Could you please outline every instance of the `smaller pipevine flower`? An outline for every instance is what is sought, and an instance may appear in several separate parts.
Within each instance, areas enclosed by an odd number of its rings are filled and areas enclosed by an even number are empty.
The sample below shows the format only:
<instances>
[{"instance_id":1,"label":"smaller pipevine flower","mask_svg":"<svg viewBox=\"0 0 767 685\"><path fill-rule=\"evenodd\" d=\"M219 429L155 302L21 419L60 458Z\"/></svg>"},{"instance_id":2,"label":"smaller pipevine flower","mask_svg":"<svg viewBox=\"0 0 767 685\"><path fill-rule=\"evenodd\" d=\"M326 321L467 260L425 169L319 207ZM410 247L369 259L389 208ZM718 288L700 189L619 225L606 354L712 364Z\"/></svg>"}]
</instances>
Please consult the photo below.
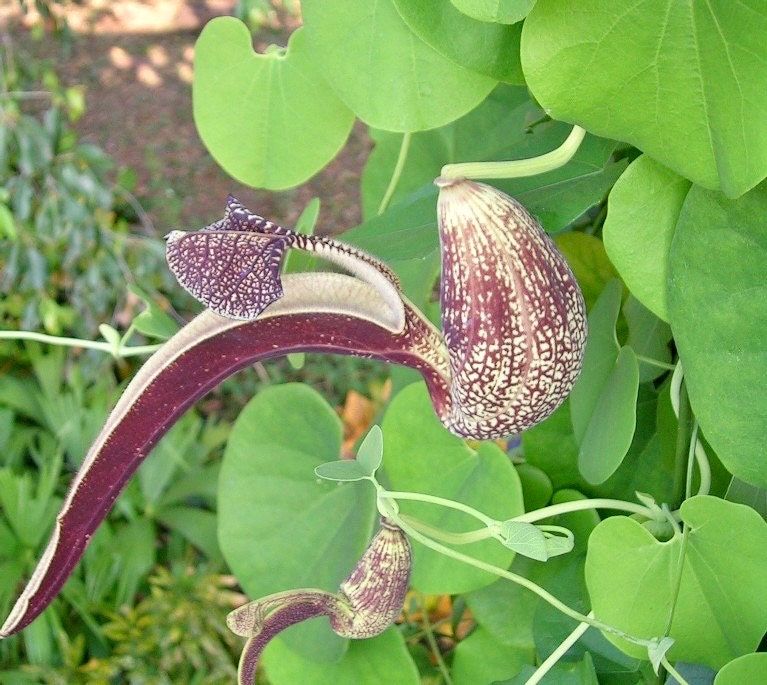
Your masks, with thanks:
<instances>
[{"instance_id":1,"label":"smaller pipevine flower","mask_svg":"<svg viewBox=\"0 0 767 685\"><path fill-rule=\"evenodd\" d=\"M249 685L254 682L258 660L268 642L280 632L294 624L320 616L328 616L332 630L341 637L359 639L374 637L393 624L401 611L409 585L412 558L409 540L402 530L388 519L382 518L380 527L355 567L335 594L317 589L301 589L273 594L246 604L231 612L227 618L227 626L237 635L248 638L240 660L238 679L239 685Z\"/></svg>"}]
</instances>

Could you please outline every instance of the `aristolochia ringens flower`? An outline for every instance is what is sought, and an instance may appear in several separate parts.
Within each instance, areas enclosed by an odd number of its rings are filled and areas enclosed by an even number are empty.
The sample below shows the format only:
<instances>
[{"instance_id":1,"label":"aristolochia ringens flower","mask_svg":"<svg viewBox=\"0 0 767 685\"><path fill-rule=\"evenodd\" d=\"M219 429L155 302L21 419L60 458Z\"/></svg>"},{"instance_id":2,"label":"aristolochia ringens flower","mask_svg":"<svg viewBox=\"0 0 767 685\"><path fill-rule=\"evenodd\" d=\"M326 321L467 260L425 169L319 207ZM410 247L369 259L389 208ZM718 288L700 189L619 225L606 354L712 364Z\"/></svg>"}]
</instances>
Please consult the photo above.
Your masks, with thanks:
<instances>
[{"instance_id":1,"label":"aristolochia ringens flower","mask_svg":"<svg viewBox=\"0 0 767 685\"><path fill-rule=\"evenodd\" d=\"M439 227L442 252L441 298L443 329L442 333L402 294L395 274L379 260L338 241L298 234L252 213L230 197L224 218L199 232L168 234L167 262L181 283L208 308L170 339L142 367L125 390L85 458L59 514L48 546L0 631L1 638L19 631L39 615L58 593L125 484L156 443L194 402L234 372L258 360L300 351L360 355L409 366L424 375L436 414L448 429L463 437L489 439L519 432L544 419L564 400L579 372L586 335L585 309L580 291L565 260L537 222L518 203L488 185L460 180L440 180ZM349 273L320 272L280 275L281 259L287 249L310 250Z\"/></svg>"}]
</instances>

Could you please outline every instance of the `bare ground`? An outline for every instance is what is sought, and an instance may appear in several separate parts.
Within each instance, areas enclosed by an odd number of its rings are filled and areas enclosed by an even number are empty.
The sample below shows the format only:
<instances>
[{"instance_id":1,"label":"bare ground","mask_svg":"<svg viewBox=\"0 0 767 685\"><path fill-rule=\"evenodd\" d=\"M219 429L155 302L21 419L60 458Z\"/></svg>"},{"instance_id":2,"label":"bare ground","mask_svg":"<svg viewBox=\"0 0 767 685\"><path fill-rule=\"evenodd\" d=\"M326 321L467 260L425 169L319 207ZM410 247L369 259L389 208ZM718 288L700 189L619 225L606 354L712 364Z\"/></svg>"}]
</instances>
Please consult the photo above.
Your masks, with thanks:
<instances>
[{"instance_id":1,"label":"bare ground","mask_svg":"<svg viewBox=\"0 0 767 685\"><path fill-rule=\"evenodd\" d=\"M194 43L205 22L214 16L233 12L234 0L87 0L75 6L67 5L67 20L75 38L68 50L50 37L34 41L18 23L17 4L0 8L0 20L34 57L52 59L64 84L85 86L87 111L76 126L82 140L103 147L119 166L133 168L139 177L135 193L147 210L157 236L176 228L196 229L220 217L226 195L231 192L253 210L291 226L311 197L318 196L323 201L318 231L333 234L360 222L358 195L359 175L371 147L363 126L357 124L344 150L323 172L299 188L279 193L255 190L237 183L218 167L199 140L192 119L191 89ZM275 12L266 18L264 29L254 36L254 45L259 51L272 42L284 45L291 29L300 22L300 17L274 0Z\"/></svg>"}]
</instances>

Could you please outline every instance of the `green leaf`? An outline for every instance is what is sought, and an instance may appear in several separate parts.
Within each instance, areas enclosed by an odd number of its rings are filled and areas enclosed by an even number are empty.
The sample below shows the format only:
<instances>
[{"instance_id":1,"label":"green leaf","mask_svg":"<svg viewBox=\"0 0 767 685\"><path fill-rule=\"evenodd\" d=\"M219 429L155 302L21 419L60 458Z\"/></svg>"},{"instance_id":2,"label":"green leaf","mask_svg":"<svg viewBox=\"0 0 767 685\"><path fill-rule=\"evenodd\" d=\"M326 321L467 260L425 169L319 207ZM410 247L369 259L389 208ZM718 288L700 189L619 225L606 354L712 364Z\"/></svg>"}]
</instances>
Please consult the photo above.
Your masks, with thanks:
<instances>
[{"instance_id":1,"label":"green leaf","mask_svg":"<svg viewBox=\"0 0 767 685\"><path fill-rule=\"evenodd\" d=\"M577 231L571 231L556 235L555 241L557 246L566 258L575 276L582 291L589 312L607 283L611 280L617 278L618 274L608 258L602 241L591 235Z\"/></svg>"},{"instance_id":2,"label":"green leaf","mask_svg":"<svg viewBox=\"0 0 767 685\"><path fill-rule=\"evenodd\" d=\"M295 186L305 181L327 164L337 153L346 141L354 120L353 114L328 88L308 47L304 30L299 28L291 35L286 52L274 51L259 55L253 51L250 32L243 23L232 17L220 17L208 22L195 46L195 75L193 91L194 118L199 134L209 151L226 172L242 183L256 187L278 190Z\"/></svg>"},{"instance_id":3,"label":"green leaf","mask_svg":"<svg viewBox=\"0 0 767 685\"><path fill-rule=\"evenodd\" d=\"M524 77L522 73L519 54L522 25L506 26L476 20L459 11L452 3L439 0L393 0L397 10L410 29L422 40L443 56L467 68L505 82L524 86Z\"/></svg>"},{"instance_id":4,"label":"green leaf","mask_svg":"<svg viewBox=\"0 0 767 685\"><path fill-rule=\"evenodd\" d=\"M219 482L219 542L224 556L249 598L258 598L275 592L304 587L314 587L333 592L352 569L367 545L375 516L374 492L368 484L337 484L317 480L313 471L320 463L338 458L341 448L341 424L336 414L317 392L305 385L290 384L263 389L241 412L231 432L224 456ZM332 632L326 622L308 622L285 631L284 640L304 657L325 661L339 659L347 643Z\"/></svg>"},{"instance_id":5,"label":"green leaf","mask_svg":"<svg viewBox=\"0 0 767 685\"><path fill-rule=\"evenodd\" d=\"M14 216L10 209L4 204L0 203L0 237L14 242L18 238L18 233Z\"/></svg>"},{"instance_id":6,"label":"green leaf","mask_svg":"<svg viewBox=\"0 0 767 685\"><path fill-rule=\"evenodd\" d=\"M767 433L767 413L764 409L764 379L767 375L767 278L767 223L767 183L736 201L727 200L722 195L693 187L683 207L671 249L669 291L669 308L673 333L684 369L691 405L706 438L731 474L753 485L767 487L767 462L764 457L764 437Z\"/></svg>"},{"instance_id":7,"label":"green leaf","mask_svg":"<svg viewBox=\"0 0 767 685\"><path fill-rule=\"evenodd\" d=\"M392 490L424 493L462 502L497 520L505 520L523 513L523 498L519 479L507 456L494 443L481 443L476 451L445 429L435 415L424 383L407 386L391 402L383 420L385 471ZM427 594L451 594L469 591L494 581L495 576L446 557L414 543L413 586ZM477 529L482 525L465 514L434 505L402 500L400 504L401 511L442 529L457 532ZM485 562L507 568L514 555L493 539L462 546L459 550Z\"/></svg>"},{"instance_id":8,"label":"green leaf","mask_svg":"<svg viewBox=\"0 0 767 685\"><path fill-rule=\"evenodd\" d=\"M575 437L579 444L578 470L590 484L602 483L619 467L631 444L635 429L636 404L639 379L636 355L629 347L618 348L615 329L621 298L621 287L619 281L610 281L589 315L589 330L582 371L570 396L571 415Z\"/></svg>"},{"instance_id":9,"label":"green leaf","mask_svg":"<svg viewBox=\"0 0 767 685\"><path fill-rule=\"evenodd\" d=\"M162 340L166 340L176 333L179 327L175 321L164 311L143 291L134 285L129 285L128 289L144 303L145 309L134 318L132 323L139 332L151 338Z\"/></svg>"},{"instance_id":10,"label":"green leaf","mask_svg":"<svg viewBox=\"0 0 767 685\"><path fill-rule=\"evenodd\" d=\"M423 130L441 126L460 117L478 105L493 88L497 81L457 65L423 42L410 30L397 11L392 0L379 0L373 4L354 0L303 0L302 7L303 18L314 56L335 92L362 121L374 127L401 132Z\"/></svg>"},{"instance_id":11,"label":"green leaf","mask_svg":"<svg viewBox=\"0 0 767 685\"><path fill-rule=\"evenodd\" d=\"M540 561L546 561L548 558L546 538L541 530L533 524L510 520L500 523L500 533L504 540L504 546L524 556Z\"/></svg>"},{"instance_id":12,"label":"green leaf","mask_svg":"<svg viewBox=\"0 0 767 685\"><path fill-rule=\"evenodd\" d=\"M755 186L767 173L767 138L763 134L763 112L767 107L767 90L761 86L767 79L767 45L761 38L767 31L767 7L761 4L734 3L729 0L710 0L704 4L648 0L630 5L606 0L539 0L525 21L522 42L522 65L529 85L537 100L557 119L576 121L595 134L627 141L680 174L709 189L720 189L733 198Z\"/></svg>"},{"instance_id":13,"label":"green leaf","mask_svg":"<svg viewBox=\"0 0 767 685\"><path fill-rule=\"evenodd\" d=\"M319 478L332 481L345 482L359 481L367 478L370 474L364 467L355 460L335 460L337 461L328 462L321 464L314 469L315 475Z\"/></svg>"},{"instance_id":14,"label":"green leaf","mask_svg":"<svg viewBox=\"0 0 767 685\"><path fill-rule=\"evenodd\" d=\"M735 657L755 650L767 627L767 578L763 572L767 564L767 525L753 509L708 496L696 496L684 502L680 511L683 520L690 526L679 592L670 633L676 642L669 652L669 659L705 664L716 669ZM648 638L663 635L676 588L676 576L683 544L679 535L667 542L658 542L638 521L617 515L601 522L590 536L586 567L586 579L595 614L602 620L638 637ZM646 659L643 649L606 633L607 638L627 653Z\"/></svg>"},{"instance_id":15,"label":"green leaf","mask_svg":"<svg viewBox=\"0 0 767 685\"><path fill-rule=\"evenodd\" d=\"M294 685L298 683L310 683L314 685L387 685L394 683L405 685L419 685L420 678L400 632L395 628L391 628L379 636L364 640L353 640L343 659L335 664L321 663L302 657L287 647L283 638L273 640L264 651L263 661L270 685Z\"/></svg>"},{"instance_id":16,"label":"green leaf","mask_svg":"<svg viewBox=\"0 0 767 685\"><path fill-rule=\"evenodd\" d=\"M522 439L524 457L528 463L543 470L550 479L555 490L566 486L578 486L584 482L577 467L578 447L574 437L571 422L569 401L567 401L544 421L523 432Z\"/></svg>"},{"instance_id":17,"label":"green leaf","mask_svg":"<svg viewBox=\"0 0 767 685\"><path fill-rule=\"evenodd\" d=\"M537 0L449 0L453 5L465 14L477 20L485 22L496 22L504 24L513 24L522 20L531 10Z\"/></svg>"},{"instance_id":18,"label":"green leaf","mask_svg":"<svg viewBox=\"0 0 767 685\"><path fill-rule=\"evenodd\" d=\"M533 650L510 647L497 640L493 634L479 626L466 638L460 641L455 650L451 674L454 685L475 685L479 683L489 683L514 676L524 665L533 663L534 655Z\"/></svg>"},{"instance_id":19,"label":"green leaf","mask_svg":"<svg viewBox=\"0 0 767 685\"><path fill-rule=\"evenodd\" d=\"M377 425L373 425L364 438L358 449L356 457L356 461L371 477L380 466L383 458L383 436L381 428Z\"/></svg>"},{"instance_id":20,"label":"green leaf","mask_svg":"<svg viewBox=\"0 0 767 685\"><path fill-rule=\"evenodd\" d=\"M629 450L634 435L639 373L635 352L629 347L624 345L620 350L614 366L602 387L587 428L580 443L579 456L579 470L588 482L595 484L604 482L617 470Z\"/></svg>"},{"instance_id":21,"label":"green leaf","mask_svg":"<svg viewBox=\"0 0 767 685\"><path fill-rule=\"evenodd\" d=\"M646 155L642 155L633 162L619 178L609 195L608 212L603 229L604 244L610 259L631 291L640 302L663 320L669 321L667 298L668 257L679 213L691 186L689 181L656 162Z\"/></svg>"},{"instance_id":22,"label":"green leaf","mask_svg":"<svg viewBox=\"0 0 767 685\"><path fill-rule=\"evenodd\" d=\"M516 465L516 470L521 482L524 496L525 511L532 511L543 507L547 505L553 493L553 486L551 481L547 474L541 469L529 463L524 463Z\"/></svg>"},{"instance_id":23,"label":"green leaf","mask_svg":"<svg viewBox=\"0 0 767 685\"><path fill-rule=\"evenodd\" d=\"M762 652L758 653L748 654L737 658L723 666L716 676L714 681L714 685L743 685L747 683L757 683L764 678L764 674L767 673L767 653Z\"/></svg>"}]
</instances>

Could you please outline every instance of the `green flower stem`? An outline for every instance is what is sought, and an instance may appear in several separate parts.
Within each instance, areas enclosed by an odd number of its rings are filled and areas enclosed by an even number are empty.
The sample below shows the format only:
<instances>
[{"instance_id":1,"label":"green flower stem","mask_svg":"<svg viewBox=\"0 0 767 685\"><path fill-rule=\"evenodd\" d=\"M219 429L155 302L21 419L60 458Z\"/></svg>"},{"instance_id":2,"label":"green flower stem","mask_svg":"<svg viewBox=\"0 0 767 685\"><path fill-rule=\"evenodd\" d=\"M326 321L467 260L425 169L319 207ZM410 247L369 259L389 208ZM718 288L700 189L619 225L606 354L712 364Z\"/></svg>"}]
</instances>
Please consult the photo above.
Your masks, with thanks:
<instances>
[{"instance_id":1,"label":"green flower stem","mask_svg":"<svg viewBox=\"0 0 767 685\"><path fill-rule=\"evenodd\" d=\"M403 135L397 160L388 185L385 192L378 209L378 215L382 214L388 206L395 191L405 165L408 155L410 144L412 137L412 133L406 131Z\"/></svg>"},{"instance_id":2,"label":"green flower stem","mask_svg":"<svg viewBox=\"0 0 767 685\"><path fill-rule=\"evenodd\" d=\"M29 340L54 345L96 350L112 354L116 352L108 342L92 341L66 337L53 336L30 331L0 331L0 339L19 340ZM116 351L118 356L123 358L154 353L161 345L151 345L126 347L120 346Z\"/></svg>"},{"instance_id":3,"label":"green flower stem","mask_svg":"<svg viewBox=\"0 0 767 685\"><path fill-rule=\"evenodd\" d=\"M637 354L636 357L638 361L650 365L667 370L675 371L676 365L660 361L652 358Z\"/></svg>"},{"instance_id":4,"label":"green flower stem","mask_svg":"<svg viewBox=\"0 0 767 685\"><path fill-rule=\"evenodd\" d=\"M441 177L453 179L459 178L476 179L506 179L533 176L557 169L563 166L572 159L584 138L586 131L576 124L567 138L558 148L543 155L527 159L497 162L477 162L450 164L443 166L441 172Z\"/></svg>"},{"instance_id":5,"label":"green flower stem","mask_svg":"<svg viewBox=\"0 0 767 685\"><path fill-rule=\"evenodd\" d=\"M690 685L688 681L682 676L679 673L670 663L665 656L661 659L661 663L668 673L676 680L679 685Z\"/></svg>"},{"instance_id":6,"label":"green flower stem","mask_svg":"<svg viewBox=\"0 0 767 685\"><path fill-rule=\"evenodd\" d=\"M577 621L586 623L602 631L609 632L637 645L647 648L654 646L656 642L633 636L593 617L582 614L567 605L535 583L524 577L502 568L486 563L440 544L417 531L408 525L399 515L394 515L394 522L402 528L408 536L427 547L443 555L511 581L531 591L552 606L567 616Z\"/></svg>"},{"instance_id":7,"label":"green flower stem","mask_svg":"<svg viewBox=\"0 0 767 685\"><path fill-rule=\"evenodd\" d=\"M399 514L400 517L415 529L435 539L448 544L459 545L468 544L493 537L493 532L489 527L485 527L472 531L461 533L451 533L432 526L414 517L404 514Z\"/></svg>"},{"instance_id":8,"label":"green flower stem","mask_svg":"<svg viewBox=\"0 0 767 685\"><path fill-rule=\"evenodd\" d=\"M526 681L525 685L537 685L545 676L549 671L566 653L578 640L586 631L590 626L585 622L581 622L543 662L539 666L530 678ZM588 617L593 618L593 611L588 614Z\"/></svg>"}]
</instances>

